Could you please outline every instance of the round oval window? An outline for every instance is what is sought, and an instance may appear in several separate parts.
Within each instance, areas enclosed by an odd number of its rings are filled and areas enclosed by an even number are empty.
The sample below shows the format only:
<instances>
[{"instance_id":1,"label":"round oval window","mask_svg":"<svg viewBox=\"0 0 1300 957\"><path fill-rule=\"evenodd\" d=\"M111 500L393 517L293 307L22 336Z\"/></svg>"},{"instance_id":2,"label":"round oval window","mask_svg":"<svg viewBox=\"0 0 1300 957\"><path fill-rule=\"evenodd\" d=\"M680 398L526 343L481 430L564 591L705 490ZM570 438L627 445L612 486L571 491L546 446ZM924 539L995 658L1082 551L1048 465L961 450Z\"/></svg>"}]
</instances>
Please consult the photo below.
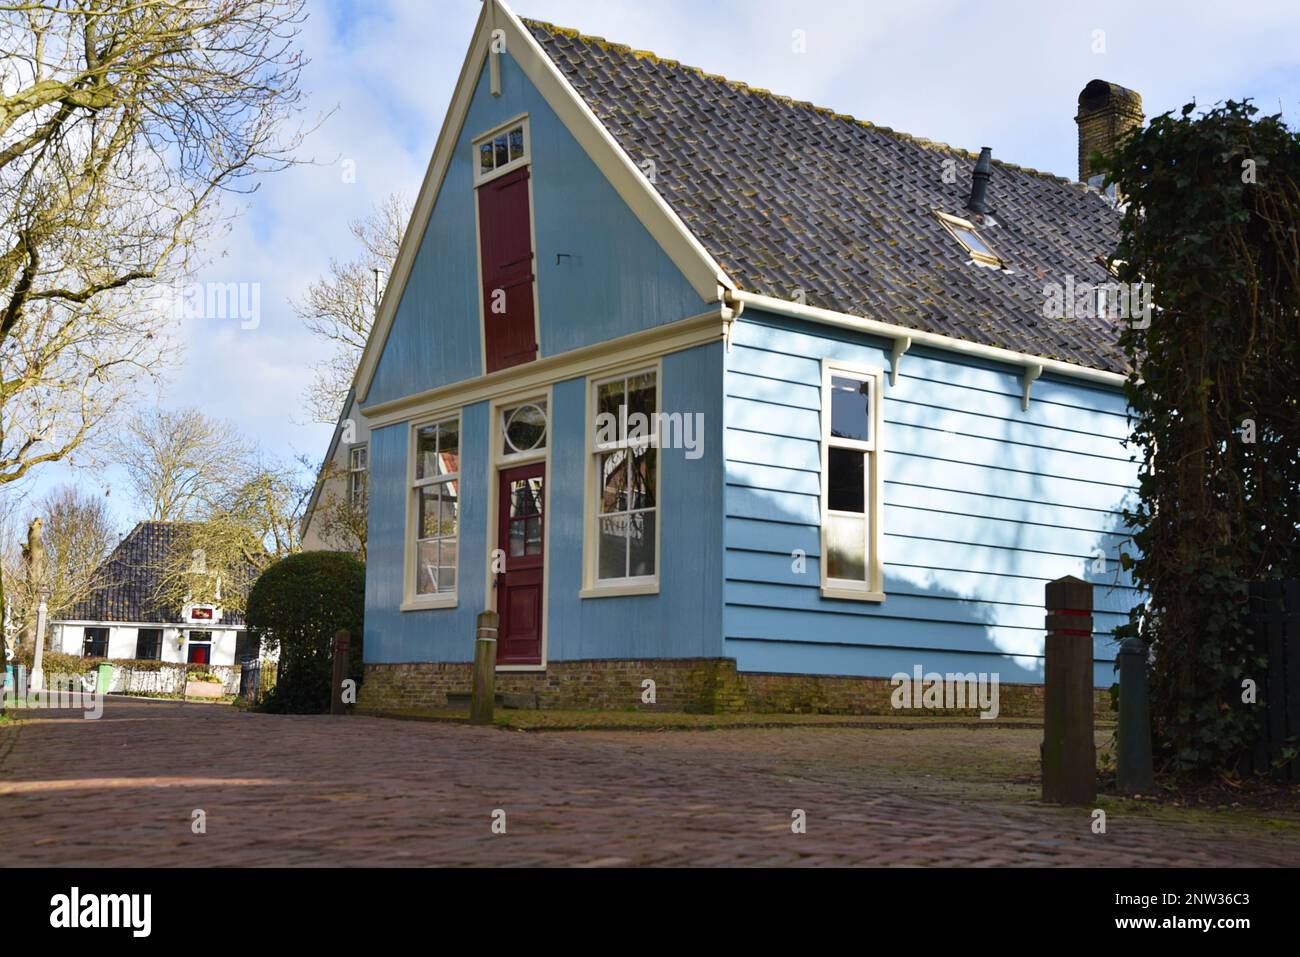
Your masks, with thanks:
<instances>
[{"instance_id":1,"label":"round oval window","mask_svg":"<svg viewBox=\"0 0 1300 957\"><path fill-rule=\"evenodd\" d=\"M526 404L512 410L508 413L504 431L509 452L527 452L544 447L546 431L546 416L542 408L534 404Z\"/></svg>"}]
</instances>

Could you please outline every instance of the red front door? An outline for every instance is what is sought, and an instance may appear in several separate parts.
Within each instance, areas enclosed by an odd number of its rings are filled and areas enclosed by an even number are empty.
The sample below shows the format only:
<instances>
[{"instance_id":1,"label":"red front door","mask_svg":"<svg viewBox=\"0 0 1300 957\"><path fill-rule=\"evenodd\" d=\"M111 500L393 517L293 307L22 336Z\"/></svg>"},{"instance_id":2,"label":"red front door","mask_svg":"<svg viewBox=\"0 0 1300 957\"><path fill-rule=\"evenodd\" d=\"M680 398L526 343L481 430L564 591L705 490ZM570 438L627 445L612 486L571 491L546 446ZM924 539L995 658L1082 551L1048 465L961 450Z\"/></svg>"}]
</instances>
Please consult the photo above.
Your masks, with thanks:
<instances>
[{"instance_id":1,"label":"red front door","mask_svg":"<svg viewBox=\"0 0 1300 957\"><path fill-rule=\"evenodd\" d=\"M486 370L491 372L533 360L537 353L533 291L534 274L529 194L529 168L525 166L478 187L479 220L486 357Z\"/></svg>"},{"instance_id":2,"label":"red front door","mask_svg":"<svg viewBox=\"0 0 1300 957\"><path fill-rule=\"evenodd\" d=\"M497 608L499 616L498 664L540 664L543 604L544 501L545 463L536 463L502 471L499 476L498 546L504 554L505 571L497 575Z\"/></svg>"}]
</instances>

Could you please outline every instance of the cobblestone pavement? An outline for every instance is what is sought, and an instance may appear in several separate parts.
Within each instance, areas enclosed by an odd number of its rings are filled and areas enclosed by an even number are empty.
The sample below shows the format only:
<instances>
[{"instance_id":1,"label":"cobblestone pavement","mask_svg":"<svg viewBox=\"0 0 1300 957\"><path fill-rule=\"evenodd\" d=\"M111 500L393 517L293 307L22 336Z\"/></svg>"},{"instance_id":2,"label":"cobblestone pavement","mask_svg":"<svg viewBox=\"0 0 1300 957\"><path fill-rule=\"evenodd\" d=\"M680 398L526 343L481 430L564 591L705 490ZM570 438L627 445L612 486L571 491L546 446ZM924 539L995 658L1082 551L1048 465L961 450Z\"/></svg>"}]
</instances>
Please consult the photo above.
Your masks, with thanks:
<instances>
[{"instance_id":1,"label":"cobblestone pavement","mask_svg":"<svg viewBox=\"0 0 1300 957\"><path fill-rule=\"evenodd\" d=\"M743 729L700 732L519 732L363 717L249 715L223 706L110 700L101 720L32 712L0 730L0 847L7 865L32 865L1135 865L1252 866L1295 863L1300 842L1294 834L1240 826L1229 814L1202 814L1177 823L1111 806L1106 835L1091 833L1091 810L1042 807L1036 801L1033 756L1041 732L1030 729ZM791 833L793 810L806 812L807 833ZM206 814L206 834L191 833L195 809ZM492 833L493 813L505 811L506 834Z\"/></svg>"}]
</instances>

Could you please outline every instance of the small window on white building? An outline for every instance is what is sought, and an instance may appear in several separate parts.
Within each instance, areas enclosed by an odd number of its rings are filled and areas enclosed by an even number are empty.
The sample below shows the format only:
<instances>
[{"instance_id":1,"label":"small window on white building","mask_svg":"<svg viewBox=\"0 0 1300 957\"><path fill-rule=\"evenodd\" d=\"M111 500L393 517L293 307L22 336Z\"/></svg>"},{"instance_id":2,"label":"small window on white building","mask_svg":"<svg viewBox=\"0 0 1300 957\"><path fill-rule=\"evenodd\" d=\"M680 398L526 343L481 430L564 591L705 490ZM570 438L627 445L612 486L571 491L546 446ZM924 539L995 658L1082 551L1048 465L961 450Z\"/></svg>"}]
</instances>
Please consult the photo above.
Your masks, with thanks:
<instances>
[{"instance_id":1,"label":"small window on white building","mask_svg":"<svg viewBox=\"0 0 1300 957\"><path fill-rule=\"evenodd\" d=\"M359 445L351 448L349 454L348 489L349 502L354 506L360 505L364 502L367 482L368 458L368 445Z\"/></svg>"},{"instance_id":2,"label":"small window on white building","mask_svg":"<svg viewBox=\"0 0 1300 957\"><path fill-rule=\"evenodd\" d=\"M163 634L162 629L149 629L143 628L137 630L137 640L135 652L135 660L161 660Z\"/></svg>"},{"instance_id":3,"label":"small window on white building","mask_svg":"<svg viewBox=\"0 0 1300 957\"><path fill-rule=\"evenodd\" d=\"M873 600L883 600L883 573L879 555L881 506L880 496L879 449L880 398L882 377L880 371L823 363L822 427L823 431L821 556L822 592L827 597Z\"/></svg>"},{"instance_id":4,"label":"small window on white building","mask_svg":"<svg viewBox=\"0 0 1300 957\"><path fill-rule=\"evenodd\" d=\"M92 658L103 658L107 656L107 651L109 632L108 627L86 627L84 631L83 650L83 657Z\"/></svg>"}]
</instances>

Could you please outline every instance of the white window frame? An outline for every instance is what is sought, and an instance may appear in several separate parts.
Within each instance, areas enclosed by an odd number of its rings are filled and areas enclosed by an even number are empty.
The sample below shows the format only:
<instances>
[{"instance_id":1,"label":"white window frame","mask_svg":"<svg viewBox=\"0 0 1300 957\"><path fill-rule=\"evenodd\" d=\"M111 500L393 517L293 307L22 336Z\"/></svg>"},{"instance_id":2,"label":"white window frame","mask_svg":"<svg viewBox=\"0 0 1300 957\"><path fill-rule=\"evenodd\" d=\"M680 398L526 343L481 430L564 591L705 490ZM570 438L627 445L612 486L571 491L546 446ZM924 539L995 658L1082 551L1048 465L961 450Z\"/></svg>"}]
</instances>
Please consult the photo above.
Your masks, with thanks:
<instances>
[{"instance_id":1,"label":"white window frame","mask_svg":"<svg viewBox=\"0 0 1300 957\"><path fill-rule=\"evenodd\" d=\"M543 391L528 390L495 397L490 404L490 466L487 471L488 530L485 590L489 610L499 611L495 583L494 556L499 545L500 473L504 470L537 462L545 463L544 482L543 521L544 531L542 573L543 609L541 628L541 661L537 664L496 665L497 672L532 672L545 671L548 664L548 604L550 600L550 540L549 518L551 511L551 452L553 437L552 411L554 404L553 390L548 384ZM544 448L518 453L504 453L504 413L508 410L523 405L545 403L547 426Z\"/></svg>"},{"instance_id":2,"label":"white window frame","mask_svg":"<svg viewBox=\"0 0 1300 957\"><path fill-rule=\"evenodd\" d=\"M528 114L521 114L475 137L472 142L473 181L476 187L482 185L521 167L528 165L531 161L531 135ZM511 160L487 173L482 173L480 165L480 145L494 139L502 133L507 133L516 127L522 127L523 137L523 152L520 158Z\"/></svg>"},{"instance_id":3,"label":"white window frame","mask_svg":"<svg viewBox=\"0 0 1300 957\"><path fill-rule=\"evenodd\" d=\"M519 400L494 401L492 411L494 418L493 440L494 444L494 461L501 468L508 468L547 458L551 440L552 430L549 389L547 392L534 394L525 399ZM545 443L542 447L520 452L505 452L505 413L527 405L538 406L542 408L546 422L544 438Z\"/></svg>"},{"instance_id":4,"label":"white window frame","mask_svg":"<svg viewBox=\"0 0 1300 957\"><path fill-rule=\"evenodd\" d=\"M821 595L828 598L881 602L885 600L881 551L883 508L883 486L880 462L884 374L883 369L824 359L822 365L821 426L821 492L820 553ZM867 454L864 481L865 508L862 516L865 520L864 537L866 580L832 579L828 573L827 525L831 512L829 506L829 450L833 447L859 450ZM864 442L831 436L832 375L847 376L869 384L869 438Z\"/></svg>"},{"instance_id":5,"label":"white window frame","mask_svg":"<svg viewBox=\"0 0 1300 957\"><path fill-rule=\"evenodd\" d=\"M586 460L584 490L584 569L583 586L579 593L581 598L658 594L663 558L661 543L663 520L662 476L663 462L659 440L657 415L649 435L631 442L624 438L615 443L597 444L596 439L597 396L600 385L649 373L655 376L655 413L663 411L663 385L662 360L649 365L642 363L605 371L598 375L587 377L586 434L584 440L584 453ZM655 539L654 543L655 573L651 575L612 579L599 579L599 529L600 519L597 497L601 481L598 471L599 456L603 452L633 446L650 446L656 448L655 477Z\"/></svg>"},{"instance_id":6,"label":"white window frame","mask_svg":"<svg viewBox=\"0 0 1300 957\"><path fill-rule=\"evenodd\" d=\"M461 550L463 513L458 511L456 535L457 548L456 587L451 591L422 594L416 592L419 521L419 495L422 488L454 481L459 483L458 501L463 509L464 492L463 465L464 432L462 410L457 407L408 422L408 447L406 477L406 520L404 534L404 598L400 610L407 611L457 607L463 568ZM457 423L458 451L463 468L459 472L417 479L416 471L418 435L421 428L452 420Z\"/></svg>"},{"instance_id":7,"label":"white window frame","mask_svg":"<svg viewBox=\"0 0 1300 957\"><path fill-rule=\"evenodd\" d=\"M998 255L994 246L975 224L965 219L936 210L934 213L948 232L968 253L973 261L981 265L999 269L1004 268L1004 260ZM963 229L974 233L989 251L988 253L975 250L958 234L957 229Z\"/></svg>"},{"instance_id":8,"label":"white window frame","mask_svg":"<svg viewBox=\"0 0 1300 957\"><path fill-rule=\"evenodd\" d=\"M357 502L357 494L358 490L357 476L361 474L364 482L368 482L368 467L369 463L368 448L368 443L360 443L350 447L348 451L348 500L350 505L355 506ZM359 451L364 455L365 464L358 468L355 463L356 455Z\"/></svg>"},{"instance_id":9,"label":"white window frame","mask_svg":"<svg viewBox=\"0 0 1300 957\"><path fill-rule=\"evenodd\" d=\"M112 636L112 627L104 625L90 625L82 627L82 643L80 655L84 658L91 657L86 652L87 644L90 640L87 632L91 630L104 631L104 640L103 638L104 652L103 656L106 660L108 657Z\"/></svg>"}]
</instances>

